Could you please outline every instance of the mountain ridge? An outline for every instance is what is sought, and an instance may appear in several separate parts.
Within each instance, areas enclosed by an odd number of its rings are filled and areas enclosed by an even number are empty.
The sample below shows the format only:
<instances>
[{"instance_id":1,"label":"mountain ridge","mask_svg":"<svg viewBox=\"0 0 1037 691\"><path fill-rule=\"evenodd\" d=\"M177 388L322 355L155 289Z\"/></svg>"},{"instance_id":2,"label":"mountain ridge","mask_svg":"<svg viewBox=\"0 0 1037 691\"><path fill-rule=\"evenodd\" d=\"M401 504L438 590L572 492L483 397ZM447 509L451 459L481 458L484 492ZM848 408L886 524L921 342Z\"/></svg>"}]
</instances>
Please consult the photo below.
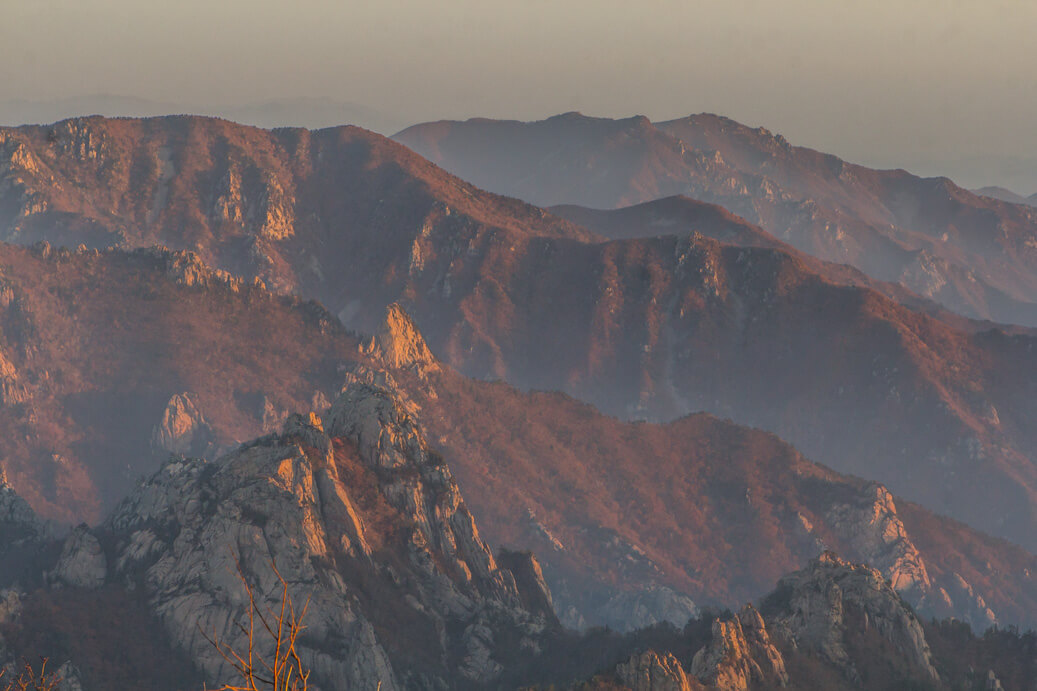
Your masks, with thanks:
<instances>
[{"instance_id":1,"label":"mountain ridge","mask_svg":"<svg viewBox=\"0 0 1037 691\"><path fill-rule=\"evenodd\" d=\"M918 178L902 170L876 171L803 147L797 147L763 128L750 128L724 117L706 114L652 124L645 117L614 120L569 114L535 122L448 121L410 127L393 137L477 185L546 205L569 203L598 208L612 208L677 194L718 203L806 253L831 261L852 264L877 280L896 282L967 316L1034 325L1037 285L1030 270L1037 218L1031 208L975 196L944 178Z\"/></svg>"}]
</instances>

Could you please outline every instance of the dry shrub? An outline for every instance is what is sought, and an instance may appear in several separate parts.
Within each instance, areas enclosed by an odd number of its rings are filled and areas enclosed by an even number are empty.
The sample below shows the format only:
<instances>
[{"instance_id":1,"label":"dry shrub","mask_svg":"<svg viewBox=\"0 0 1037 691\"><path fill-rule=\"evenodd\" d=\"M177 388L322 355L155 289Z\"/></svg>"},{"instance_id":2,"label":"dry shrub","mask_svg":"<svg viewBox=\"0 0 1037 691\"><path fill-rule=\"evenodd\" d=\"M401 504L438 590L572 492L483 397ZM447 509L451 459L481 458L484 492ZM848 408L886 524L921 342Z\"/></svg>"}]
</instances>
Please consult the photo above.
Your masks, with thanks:
<instances>
[{"instance_id":1,"label":"dry shrub","mask_svg":"<svg viewBox=\"0 0 1037 691\"><path fill-rule=\"evenodd\" d=\"M271 566L282 588L280 603L277 610L262 607L257 603L253 587L246 579L239 562L235 559L238 575L247 592L249 600L248 624L238 623L238 627L247 637L247 650L239 651L217 638L202 632L206 638L217 650L227 663L235 669L240 677L240 684L225 684L218 691L258 691L263 688L275 691L307 691L310 672L304 666L296 649L297 638L304 627L302 623L309 606L309 598L301 610L297 612L289 591L287 582L272 562ZM268 638L274 643L272 658L257 652L257 634ZM257 632L257 618L260 626Z\"/></svg>"},{"instance_id":2,"label":"dry shrub","mask_svg":"<svg viewBox=\"0 0 1037 691\"><path fill-rule=\"evenodd\" d=\"M62 680L57 674L47 675L46 670L48 660L44 657L38 673L30 664L26 663L18 677L5 681L5 670L0 670L0 690L5 691L55 691Z\"/></svg>"}]
</instances>

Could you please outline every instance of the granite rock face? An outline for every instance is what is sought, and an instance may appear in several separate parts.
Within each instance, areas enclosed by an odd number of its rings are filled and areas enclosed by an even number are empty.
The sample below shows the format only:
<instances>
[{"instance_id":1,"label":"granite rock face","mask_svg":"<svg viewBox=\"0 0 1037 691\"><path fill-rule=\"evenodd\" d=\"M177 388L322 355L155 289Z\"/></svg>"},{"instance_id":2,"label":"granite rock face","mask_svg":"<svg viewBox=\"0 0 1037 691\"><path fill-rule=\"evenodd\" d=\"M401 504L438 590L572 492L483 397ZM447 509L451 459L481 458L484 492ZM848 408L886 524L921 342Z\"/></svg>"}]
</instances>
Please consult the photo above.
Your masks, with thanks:
<instances>
[{"instance_id":1,"label":"granite rock face","mask_svg":"<svg viewBox=\"0 0 1037 691\"><path fill-rule=\"evenodd\" d=\"M920 675L932 681L939 679L923 629L915 614L877 571L867 566L852 564L827 551L805 569L791 574L780 581L777 589L763 605L772 634L797 648L816 652L822 658L842 669L851 680L855 675L854 665L848 650L849 617L852 613L864 621L863 630L875 632L889 643L907 666L918 671Z\"/></svg>"},{"instance_id":2,"label":"granite rock face","mask_svg":"<svg viewBox=\"0 0 1037 691\"><path fill-rule=\"evenodd\" d=\"M693 687L682 666L672 654L666 653L661 655L653 651L646 651L617 666L616 677L623 685L633 691L692 691Z\"/></svg>"},{"instance_id":3,"label":"granite rock face","mask_svg":"<svg viewBox=\"0 0 1037 691\"><path fill-rule=\"evenodd\" d=\"M425 375L441 367L430 350L424 338L411 318L398 303L393 303L387 308L385 317L377 333L365 347L364 352L382 361L387 367L395 369L412 369L421 375Z\"/></svg>"},{"instance_id":4,"label":"granite rock face","mask_svg":"<svg viewBox=\"0 0 1037 691\"><path fill-rule=\"evenodd\" d=\"M174 454L200 456L209 451L215 439L214 433L187 392L172 396L152 434L152 447L157 451L162 451Z\"/></svg>"},{"instance_id":5,"label":"granite rock face","mask_svg":"<svg viewBox=\"0 0 1037 691\"><path fill-rule=\"evenodd\" d=\"M55 567L48 574L48 579L52 584L69 586L86 589L98 588L104 584L107 576L107 565L106 556L97 538L86 525L80 525L73 530L66 539Z\"/></svg>"},{"instance_id":6,"label":"granite rock face","mask_svg":"<svg viewBox=\"0 0 1037 691\"><path fill-rule=\"evenodd\" d=\"M932 584L922 557L910 538L898 514L892 494L882 485L874 483L866 488L856 502L834 505L827 513L826 517L833 528L855 547L860 557L890 580L893 588L906 597L920 597L931 590Z\"/></svg>"},{"instance_id":7,"label":"granite rock face","mask_svg":"<svg viewBox=\"0 0 1037 691\"><path fill-rule=\"evenodd\" d=\"M173 459L120 506L102 528L114 545L108 578L143 587L174 643L193 659L213 682L228 681L232 673L200 631L241 651L248 641L236 626L247 614L247 582L263 606L277 604L282 590L272 565L276 564L295 603L310 601L300 652L318 689L434 687L454 678L473 684L492 681L506 662L497 641L504 637L523 650L537 650L539 636L557 621L541 605L549 596L536 581L533 562L521 566L521 588L512 572L500 567L482 539L446 465L430 451L415 421L388 390L356 382L345 390L324 421L314 414L289 416L281 433L265 436L211 463L201 460Z\"/></svg>"},{"instance_id":8,"label":"granite rock face","mask_svg":"<svg viewBox=\"0 0 1037 691\"><path fill-rule=\"evenodd\" d=\"M707 646L696 653L692 663L692 674L720 691L747 691L756 684L765 683L774 686L788 686L789 680L782 655L771 639L761 615L752 605L746 605L737 615L729 620L715 619L712 629L712 640Z\"/></svg>"},{"instance_id":9,"label":"granite rock face","mask_svg":"<svg viewBox=\"0 0 1037 691\"><path fill-rule=\"evenodd\" d=\"M51 527L39 518L27 502L20 496L9 483L4 468L0 464L0 587L20 583L37 575L34 571L37 560L44 546L51 536Z\"/></svg>"},{"instance_id":10,"label":"granite rock face","mask_svg":"<svg viewBox=\"0 0 1037 691\"><path fill-rule=\"evenodd\" d=\"M18 372L7 356L0 349L0 406L21 403L28 399L28 390L21 381ZM3 293L2 276L0 276L0 307L2 307Z\"/></svg>"},{"instance_id":11,"label":"granite rock face","mask_svg":"<svg viewBox=\"0 0 1037 691\"><path fill-rule=\"evenodd\" d=\"M915 608L929 616L958 618L981 630L998 623L998 615L975 588L958 573L931 575L921 551L917 547L898 512L893 495L881 484L869 483L852 497L833 502L823 510L824 523L834 534L842 547L838 550L856 562L864 563L879 571L895 591ZM814 528L803 525L809 534ZM824 541L817 542L824 549Z\"/></svg>"}]
</instances>

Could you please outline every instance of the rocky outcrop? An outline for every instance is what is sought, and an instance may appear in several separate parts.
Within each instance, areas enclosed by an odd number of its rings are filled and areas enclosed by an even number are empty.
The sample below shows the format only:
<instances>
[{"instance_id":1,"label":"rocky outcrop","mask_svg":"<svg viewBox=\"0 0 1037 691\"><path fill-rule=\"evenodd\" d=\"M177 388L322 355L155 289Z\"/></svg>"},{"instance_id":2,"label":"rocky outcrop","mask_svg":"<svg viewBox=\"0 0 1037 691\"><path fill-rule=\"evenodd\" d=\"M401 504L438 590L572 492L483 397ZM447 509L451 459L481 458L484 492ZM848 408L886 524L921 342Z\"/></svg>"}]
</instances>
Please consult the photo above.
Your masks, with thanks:
<instances>
[{"instance_id":1,"label":"rocky outcrop","mask_svg":"<svg viewBox=\"0 0 1037 691\"><path fill-rule=\"evenodd\" d=\"M423 376L438 369L439 365L430 350L424 338L410 317L398 303L393 303L387 309L384 321L374 338L364 347L363 352L381 361L387 368L412 370Z\"/></svg>"},{"instance_id":2,"label":"rocky outcrop","mask_svg":"<svg viewBox=\"0 0 1037 691\"><path fill-rule=\"evenodd\" d=\"M290 416L281 433L263 437L216 461L173 459L121 506L104 526L114 545L113 578L145 587L152 607L174 640L213 681L227 681L231 672L200 631L240 649L247 643L235 624L245 616L248 599L237 569L263 603L275 605L281 586L270 565L276 564L295 602L310 601L300 653L322 690L381 687L385 691L416 683L435 686L447 679L473 684L490 681L503 669L503 639L523 650L537 650L539 637L554 617L526 608L549 597L536 581L535 561L521 565L519 578L500 566L480 536L445 463L430 451L416 423L388 390L354 383L341 395L325 422L315 414Z\"/></svg>"},{"instance_id":3,"label":"rocky outcrop","mask_svg":"<svg viewBox=\"0 0 1037 691\"><path fill-rule=\"evenodd\" d=\"M892 494L882 485L873 482L852 502L834 504L827 512L825 518L834 531L856 550L858 557L880 572L889 579L894 590L915 601L930 591L932 586L925 564L916 546L912 543L903 523L898 515Z\"/></svg>"},{"instance_id":4,"label":"rocky outcrop","mask_svg":"<svg viewBox=\"0 0 1037 691\"><path fill-rule=\"evenodd\" d=\"M92 534L86 525L80 525L74 529L66 539L54 569L48 573L48 579L52 584L69 586L86 589L98 588L104 584L107 574L107 563L105 554L96 536Z\"/></svg>"},{"instance_id":5,"label":"rocky outcrop","mask_svg":"<svg viewBox=\"0 0 1037 691\"><path fill-rule=\"evenodd\" d=\"M215 440L214 432L187 393L181 393L171 397L158 424L154 428L152 435L152 447L157 451L183 455L202 456L210 449Z\"/></svg>"},{"instance_id":6,"label":"rocky outcrop","mask_svg":"<svg viewBox=\"0 0 1037 691\"><path fill-rule=\"evenodd\" d=\"M531 612L543 615L551 620L555 617L553 598L545 578L539 561L532 552L516 552L502 549L497 556L498 565L512 574L515 580L524 608Z\"/></svg>"},{"instance_id":7,"label":"rocky outcrop","mask_svg":"<svg viewBox=\"0 0 1037 691\"><path fill-rule=\"evenodd\" d=\"M752 605L746 605L737 615L729 620L718 619L713 622L711 642L695 654L692 664L691 673L720 691L746 691L756 684L767 684L771 686L787 686L789 682L784 660L780 652L771 640L762 617Z\"/></svg>"},{"instance_id":8,"label":"rocky outcrop","mask_svg":"<svg viewBox=\"0 0 1037 691\"><path fill-rule=\"evenodd\" d=\"M791 574L780 581L777 589L762 605L771 632L794 647L818 653L822 658L842 669L849 679L857 675L850 652L848 637L851 633L875 633L890 644L905 666L927 680L939 680L922 626L911 609L876 570L867 566L852 564L827 551L805 569ZM862 631L854 629L847 620L851 615L863 621Z\"/></svg>"},{"instance_id":9,"label":"rocky outcrop","mask_svg":"<svg viewBox=\"0 0 1037 691\"><path fill-rule=\"evenodd\" d=\"M593 613L596 619L617 630L633 630L667 622L679 628L684 626L688 621L698 615L698 608L691 598L668 587L659 585L649 585L637 590L617 593Z\"/></svg>"},{"instance_id":10,"label":"rocky outcrop","mask_svg":"<svg viewBox=\"0 0 1037 691\"><path fill-rule=\"evenodd\" d=\"M10 483L4 466L0 462L0 551L6 546L22 544L27 541L40 540L44 539L48 532L46 524L40 520L28 503L18 495Z\"/></svg>"},{"instance_id":11,"label":"rocky outcrop","mask_svg":"<svg viewBox=\"0 0 1037 691\"><path fill-rule=\"evenodd\" d=\"M957 572L931 576L920 551L914 543L897 511L893 496L885 487L877 483L869 483L851 499L833 502L824 512L825 523L835 534L843 547L852 558L876 569L889 581L893 589L915 608L927 616L958 618L981 630L998 623L998 616L988 605L984 597ZM803 527L809 533L813 533L813 527L800 515Z\"/></svg>"},{"instance_id":12,"label":"rocky outcrop","mask_svg":"<svg viewBox=\"0 0 1037 691\"><path fill-rule=\"evenodd\" d=\"M10 485L2 463L0 463L0 588L15 585L25 585L26 581L33 580L39 576L38 558L52 533L50 525L41 520L26 501Z\"/></svg>"},{"instance_id":13,"label":"rocky outcrop","mask_svg":"<svg viewBox=\"0 0 1037 691\"><path fill-rule=\"evenodd\" d=\"M23 402L28 399L28 393L26 388L21 382L17 371L14 366L6 356L2 350L0 350L0 406L7 405L11 405Z\"/></svg>"},{"instance_id":14,"label":"rocky outcrop","mask_svg":"<svg viewBox=\"0 0 1037 691\"><path fill-rule=\"evenodd\" d=\"M310 599L312 615L306 619L314 640L337 640L331 650L305 648L300 651L317 678L348 678L359 684L398 688L385 651L376 643L372 625L356 611L339 579L326 581L311 560L330 557L327 536L322 524L312 467L297 447L275 443L268 446L258 445L225 460L221 466L190 460L170 462L119 509L106 525L117 537L116 576L131 582L140 582L150 594L152 608L164 624L174 644L184 650L214 682L230 681L232 673L200 631L242 651L248 641L235 625L247 616L247 595L236 571L235 560L265 606L276 606L277 579L270 565L275 562L291 585L296 601Z\"/></svg>"},{"instance_id":15,"label":"rocky outcrop","mask_svg":"<svg viewBox=\"0 0 1037 691\"><path fill-rule=\"evenodd\" d=\"M211 216L215 222L241 227L257 237L272 240L283 240L294 235L295 214L292 194L285 191L274 175L267 175L264 180L246 180L247 177L256 177L256 170L242 171L238 165L232 163L226 169L213 190L214 198L211 209Z\"/></svg>"},{"instance_id":16,"label":"rocky outcrop","mask_svg":"<svg viewBox=\"0 0 1037 691\"><path fill-rule=\"evenodd\" d=\"M660 655L653 650L634 656L616 667L616 676L621 684L633 691L692 691L693 687L679 661L670 652Z\"/></svg>"},{"instance_id":17,"label":"rocky outcrop","mask_svg":"<svg viewBox=\"0 0 1037 691\"><path fill-rule=\"evenodd\" d=\"M998 616L988 605L984 597L959 573L955 572L937 581L935 592L922 601L920 609L931 609L941 612L949 612L968 623L977 631L982 631L998 623Z\"/></svg>"},{"instance_id":18,"label":"rocky outcrop","mask_svg":"<svg viewBox=\"0 0 1037 691\"><path fill-rule=\"evenodd\" d=\"M81 678L80 670L68 660L55 671L55 677L59 680L55 691L85 691Z\"/></svg>"}]
</instances>

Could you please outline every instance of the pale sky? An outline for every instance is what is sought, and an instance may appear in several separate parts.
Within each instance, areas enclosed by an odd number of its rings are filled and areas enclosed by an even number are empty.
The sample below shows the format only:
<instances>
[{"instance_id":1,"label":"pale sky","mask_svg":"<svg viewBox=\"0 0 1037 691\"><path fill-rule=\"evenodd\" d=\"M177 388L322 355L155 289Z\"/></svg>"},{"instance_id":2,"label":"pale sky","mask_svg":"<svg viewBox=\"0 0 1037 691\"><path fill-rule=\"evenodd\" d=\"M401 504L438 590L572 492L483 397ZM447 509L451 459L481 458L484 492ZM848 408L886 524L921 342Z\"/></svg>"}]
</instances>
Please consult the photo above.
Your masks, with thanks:
<instances>
[{"instance_id":1,"label":"pale sky","mask_svg":"<svg viewBox=\"0 0 1037 691\"><path fill-rule=\"evenodd\" d=\"M571 110L602 116L644 114L655 120L713 111L784 134L789 140L872 165L904 166L929 175L941 167L970 186L989 183L1015 184L1026 195L1037 191L1037 3L1032 0L519 0L374 0L366 2L235 0L0 0L0 101L44 101L102 94L137 97L192 110L214 109L274 99L319 98L361 104L386 114L394 124L477 116L536 119Z\"/></svg>"}]
</instances>

